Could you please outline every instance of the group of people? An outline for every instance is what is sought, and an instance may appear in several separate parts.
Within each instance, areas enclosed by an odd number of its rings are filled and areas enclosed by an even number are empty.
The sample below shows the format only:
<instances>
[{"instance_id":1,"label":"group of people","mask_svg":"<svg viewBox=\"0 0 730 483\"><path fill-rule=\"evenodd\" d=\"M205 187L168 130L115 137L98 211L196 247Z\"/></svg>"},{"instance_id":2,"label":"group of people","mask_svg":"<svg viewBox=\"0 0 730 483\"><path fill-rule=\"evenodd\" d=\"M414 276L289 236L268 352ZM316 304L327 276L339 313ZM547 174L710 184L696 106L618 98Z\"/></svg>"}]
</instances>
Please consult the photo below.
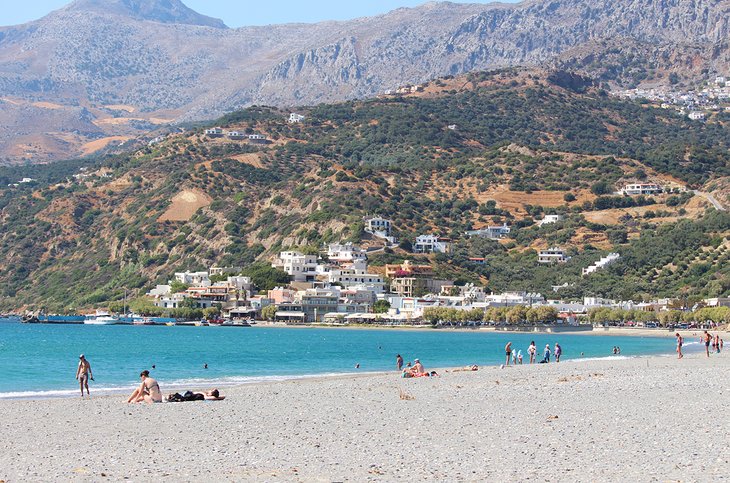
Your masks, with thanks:
<instances>
[{"instance_id":1,"label":"group of people","mask_svg":"<svg viewBox=\"0 0 730 483\"><path fill-rule=\"evenodd\" d=\"M163 398L159 384L156 379L152 378L148 370L144 370L140 374L141 383L133 392L127 400L128 403L146 403L150 404L163 402ZM88 396L90 396L88 383L89 379L94 380L90 363L82 353L79 357L79 362L76 373L76 378L79 382L81 391L81 396L83 399L85 389ZM168 396L168 400L172 402L198 400L221 400L226 397L221 395L217 389L213 389L205 392L195 392L187 391L183 397L177 393Z\"/></svg>"},{"instance_id":2,"label":"group of people","mask_svg":"<svg viewBox=\"0 0 730 483\"><path fill-rule=\"evenodd\" d=\"M713 352L720 353L724 344L724 342L718 334L713 337L706 329L699 340L702 342L704 342L706 351L706 356L709 357L710 349L711 347Z\"/></svg>"},{"instance_id":3,"label":"group of people","mask_svg":"<svg viewBox=\"0 0 730 483\"><path fill-rule=\"evenodd\" d=\"M428 372L418 358L414 359L413 364L410 362L406 363L405 368L403 364L404 362L401 355L397 353L396 360L396 364L397 370L401 372L401 377L405 378L418 377L438 376L437 372L435 371Z\"/></svg>"},{"instance_id":4,"label":"group of people","mask_svg":"<svg viewBox=\"0 0 730 483\"><path fill-rule=\"evenodd\" d=\"M523 362L522 350L514 350L512 347L512 343L511 341L506 344L505 349L506 361L505 365L509 366L511 361L513 365L522 364ZM559 362L562 354L562 347L556 342L552 352L549 344L546 345L543 351L543 359L537 363L549 363L552 354L555 358L555 362ZM530 364L537 362L537 350L535 341L531 341L530 345L527 350Z\"/></svg>"},{"instance_id":5,"label":"group of people","mask_svg":"<svg viewBox=\"0 0 730 483\"><path fill-rule=\"evenodd\" d=\"M621 348L618 346L613 346L612 353L615 355L620 355L621 353Z\"/></svg>"}]
</instances>

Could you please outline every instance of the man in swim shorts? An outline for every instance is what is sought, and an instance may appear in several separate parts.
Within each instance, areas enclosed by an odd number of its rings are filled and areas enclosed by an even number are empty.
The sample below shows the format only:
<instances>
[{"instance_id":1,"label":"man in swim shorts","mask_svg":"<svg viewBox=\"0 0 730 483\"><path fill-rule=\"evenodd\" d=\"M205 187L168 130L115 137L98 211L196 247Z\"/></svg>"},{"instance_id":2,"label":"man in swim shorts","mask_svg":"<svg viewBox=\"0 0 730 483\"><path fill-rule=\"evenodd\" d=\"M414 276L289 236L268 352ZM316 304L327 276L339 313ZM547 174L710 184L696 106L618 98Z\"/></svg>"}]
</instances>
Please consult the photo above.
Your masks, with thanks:
<instances>
[{"instance_id":1,"label":"man in swim shorts","mask_svg":"<svg viewBox=\"0 0 730 483\"><path fill-rule=\"evenodd\" d=\"M90 396L88 382L89 378L94 381L93 375L90 364L85 358L84 354L79 355L79 363L77 369L76 375L76 379L79 381L81 393L81 397L83 397L84 391L85 386L87 394Z\"/></svg>"},{"instance_id":2,"label":"man in swim shorts","mask_svg":"<svg viewBox=\"0 0 730 483\"><path fill-rule=\"evenodd\" d=\"M709 347L712 340L712 336L709 334L707 330L705 330L703 335L702 337L704 341L706 349L706 356L709 357Z\"/></svg>"},{"instance_id":3,"label":"man in swim shorts","mask_svg":"<svg viewBox=\"0 0 730 483\"><path fill-rule=\"evenodd\" d=\"M510 360L512 351L511 347L512 343L511 341L507 343L505 347L506 359L506 364L507 366L510 364Z\"/></svg>"}]
</instances>

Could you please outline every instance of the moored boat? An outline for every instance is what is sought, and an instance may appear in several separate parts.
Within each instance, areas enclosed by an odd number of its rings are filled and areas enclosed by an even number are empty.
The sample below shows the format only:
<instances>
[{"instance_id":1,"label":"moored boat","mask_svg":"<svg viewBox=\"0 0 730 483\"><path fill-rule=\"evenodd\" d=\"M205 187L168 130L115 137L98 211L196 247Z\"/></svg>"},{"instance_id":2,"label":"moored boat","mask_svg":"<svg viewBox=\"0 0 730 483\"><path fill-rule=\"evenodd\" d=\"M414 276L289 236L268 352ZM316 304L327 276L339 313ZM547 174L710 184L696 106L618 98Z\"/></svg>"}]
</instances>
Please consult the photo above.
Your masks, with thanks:
<instances>
[{"instance_id":1,"label":"moored boat","mask_svg":"<svg viewBox=\"0 0 730 483\"><path fill-rule=\"evenodd\" d=\"M108 312L102 311L97 311L95 316L92 316L84 320L84 324L89 325L114 325L119 323L119 319L111 316Z\"/></svg>"}]
</instances>

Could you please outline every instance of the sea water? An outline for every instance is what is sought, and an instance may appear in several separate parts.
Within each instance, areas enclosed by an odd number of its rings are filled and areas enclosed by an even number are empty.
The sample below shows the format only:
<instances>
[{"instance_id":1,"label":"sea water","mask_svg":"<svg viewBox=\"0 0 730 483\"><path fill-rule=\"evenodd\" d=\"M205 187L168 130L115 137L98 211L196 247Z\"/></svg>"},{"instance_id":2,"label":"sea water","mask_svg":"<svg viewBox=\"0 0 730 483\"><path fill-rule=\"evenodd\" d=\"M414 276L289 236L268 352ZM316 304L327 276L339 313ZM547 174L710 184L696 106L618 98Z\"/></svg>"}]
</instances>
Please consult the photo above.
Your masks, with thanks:
<instances>
[{"instance_id":1,"label":"sea water","mask_svg":"<svg viewBox=\"0 0 730 483\"><path fill-rule=\"evenodd\" d=\"M91 364L95 381L90 383L93 393L127 391L139 382L138 374L146 368L160 383L164 392L174 389L201 388L270 380L323 375L394 370L396 354L401 354L406 362L419 358L427 369L475 364L494 365L504 363L504 345L511 340L514 349L522 351L525 362L529 360L527 351L530 341L535 341L540 359L546 344L561 343L564 359L583 359L613 357L612 346L619 346L623 357L674 353L674 338L581 335L563 334L434 330L258 327L244 328L227 327L50 325L36 324L0 323L0 398L58 396L75 395L79 391L75 376L79 356L82 352Z\"/></svg>"}]
</instances>

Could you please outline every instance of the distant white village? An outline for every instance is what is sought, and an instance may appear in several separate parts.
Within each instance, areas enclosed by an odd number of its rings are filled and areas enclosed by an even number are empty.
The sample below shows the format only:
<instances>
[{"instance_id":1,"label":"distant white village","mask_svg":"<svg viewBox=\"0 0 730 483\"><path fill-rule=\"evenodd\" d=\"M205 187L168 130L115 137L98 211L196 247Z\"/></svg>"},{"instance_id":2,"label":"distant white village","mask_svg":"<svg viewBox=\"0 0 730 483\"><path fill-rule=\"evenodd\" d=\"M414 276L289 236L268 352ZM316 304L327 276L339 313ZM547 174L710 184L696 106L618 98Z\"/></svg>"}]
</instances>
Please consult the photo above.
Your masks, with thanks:
<instances>
[{"instance_id":1,"label":"distant white village","mask_svg":"<svg viewBox=\"0 0 730 483\"><path fill-rule=\"evenodd\" d=\"M652 88L648 89L642 88L629 89L617 92L618 96L630 99L645 99L657 104L664 109L673 109L682 115L686 115L689 119L697 121L704 121L707 116L714 112L730 112L730 77L721 75L708 80L705 87L700 90L674 90L670 88Z\"/></svg>"}]
</instances>

